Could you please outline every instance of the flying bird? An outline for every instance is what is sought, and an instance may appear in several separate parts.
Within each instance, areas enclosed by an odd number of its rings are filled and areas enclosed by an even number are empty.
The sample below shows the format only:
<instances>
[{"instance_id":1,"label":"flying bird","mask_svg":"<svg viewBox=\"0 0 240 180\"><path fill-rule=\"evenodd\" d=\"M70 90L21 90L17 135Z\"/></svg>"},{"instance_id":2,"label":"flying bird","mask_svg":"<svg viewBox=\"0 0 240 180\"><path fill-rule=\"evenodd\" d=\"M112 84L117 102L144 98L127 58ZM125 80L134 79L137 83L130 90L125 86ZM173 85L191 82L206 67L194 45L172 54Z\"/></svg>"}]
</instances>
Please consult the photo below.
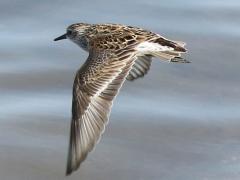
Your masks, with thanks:
<instances>
[{"instance_id":1,"label":"flying bird","mask_svg":"<svg viewBox=\"0 0 240 180\"><path fill-rule=\"evenodd\" d=\"M144 76L149 71L153 56L166 61L180 63L186 63L190 62L180 56L187 51L184 47L184 42L169 40L158 34L140 28L118 24L97 24L77 23L69 26L65 34L53 40L55 41L68 39L75 43L90 54L88 58L76 74L73 86L72 111L72 115L70 131L70 136L66 175L68 175L79 168L80 164L84 161L88 154L99 140L104 130L105 126L108 121L113 101L122 85L125 79L132 81Z\"/></svg>"}]
</instances>

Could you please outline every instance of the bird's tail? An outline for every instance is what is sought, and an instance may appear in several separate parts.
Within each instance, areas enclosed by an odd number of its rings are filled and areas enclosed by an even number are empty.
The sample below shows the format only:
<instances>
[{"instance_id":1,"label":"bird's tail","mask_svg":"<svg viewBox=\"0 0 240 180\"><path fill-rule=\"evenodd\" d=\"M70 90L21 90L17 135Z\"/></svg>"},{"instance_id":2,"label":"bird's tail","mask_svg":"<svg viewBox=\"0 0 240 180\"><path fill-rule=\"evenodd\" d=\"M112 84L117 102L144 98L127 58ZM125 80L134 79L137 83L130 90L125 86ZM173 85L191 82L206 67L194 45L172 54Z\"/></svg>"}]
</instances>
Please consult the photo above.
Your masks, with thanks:
<instances>
[{"instance_id":1,"label":"bird's tail","mask_svg":"<svg viewBox=\"0 0 240 180\"><path fill-rule=\"evenodd\" d=\"M187 50L184 46L186 45L186 43L178 41L172 41L161 38L158 39L153 42L157 44L156 46L160 46L158 47L160 48L153 51L151 51L151 55L158 57L162 59L168 60L170 62L184 63L188 63L191 62L182 57L182 53L183 54L187 52Z\"/></svg>"}]
</instances>

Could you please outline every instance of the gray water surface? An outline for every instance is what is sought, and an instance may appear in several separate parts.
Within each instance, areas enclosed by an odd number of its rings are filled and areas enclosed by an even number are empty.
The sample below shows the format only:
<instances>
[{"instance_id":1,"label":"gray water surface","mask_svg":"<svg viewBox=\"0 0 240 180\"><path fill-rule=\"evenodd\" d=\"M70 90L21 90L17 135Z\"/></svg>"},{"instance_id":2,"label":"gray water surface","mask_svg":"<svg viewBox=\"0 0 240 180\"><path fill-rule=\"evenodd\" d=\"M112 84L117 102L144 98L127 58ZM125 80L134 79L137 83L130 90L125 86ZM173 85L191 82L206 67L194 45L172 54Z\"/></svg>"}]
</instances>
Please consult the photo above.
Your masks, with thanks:
<instances>
[{"instance_id":1,"label":"gray water surface","mask_svg":"<svg viewBox=\"0 0 240 180\"><path fill-rule=\"evenodd\" d=\"M24 0L20 1L0 1L0 143L0 180L59 180L63 179L100 180L163 180L240 180L240 174L240 76L240 40L240 1L236 0L225 1L221 0L197 1L191 0L179 1L175 0L103 1L85 0L62 1L34 1ZM65 171L71 111L71 88L75 72L86 59L87 54L69 41L52 42L54 38L64 33L67 25L77 22L100 23L110 22L126 24L150 29L168 38L187 42L188 53L187 58L192 64L183 64L165 63L157 59L153 63L150 72L142 79L132 82L126 82L114 104L110 120L102 139L77 172L66 178Z\"/></svg>"}]
</instances>

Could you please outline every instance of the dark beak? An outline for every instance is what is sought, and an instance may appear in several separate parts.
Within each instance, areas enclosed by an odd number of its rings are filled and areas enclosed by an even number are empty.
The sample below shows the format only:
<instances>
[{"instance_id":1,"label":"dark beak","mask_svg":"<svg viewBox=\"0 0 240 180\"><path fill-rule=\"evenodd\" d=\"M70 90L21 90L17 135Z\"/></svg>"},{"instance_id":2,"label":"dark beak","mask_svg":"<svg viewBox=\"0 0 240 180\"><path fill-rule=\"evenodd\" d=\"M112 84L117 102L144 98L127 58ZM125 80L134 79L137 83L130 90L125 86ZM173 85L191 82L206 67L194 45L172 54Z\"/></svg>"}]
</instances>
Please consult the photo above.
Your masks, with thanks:
<instances>
[{"instance_id":1,"label":"dark beak","mask_svg":"<svg viewBox=\"0 0 240 180\"><path fill-rule=\"evenodd\" d=\"M63 40L61 39L66 39L66 37L67 39L66 34L62 34L64 35L58 37L54 39L54 41Z\"/></svg>"}]
</instances>

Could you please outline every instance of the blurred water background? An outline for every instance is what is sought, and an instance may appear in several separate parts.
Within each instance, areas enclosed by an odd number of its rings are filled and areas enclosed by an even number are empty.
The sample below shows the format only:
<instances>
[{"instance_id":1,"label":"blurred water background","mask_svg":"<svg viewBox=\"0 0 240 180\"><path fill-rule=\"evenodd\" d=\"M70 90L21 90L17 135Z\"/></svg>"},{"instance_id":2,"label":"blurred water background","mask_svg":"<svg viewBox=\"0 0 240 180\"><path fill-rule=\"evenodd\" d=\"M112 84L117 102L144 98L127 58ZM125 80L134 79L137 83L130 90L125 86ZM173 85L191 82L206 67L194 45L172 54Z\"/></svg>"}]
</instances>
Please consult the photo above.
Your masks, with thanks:
<instances>
[{"instance_id":1,"label":"blurred water background","mask_svg":"<svg viewBox=\"0 0 240 180\"><path fill-rule=\"evenodd\" d=\"M173 0L159 0L117 1L75 0L67 1L61 0L49 1L11 0L0 2L0 134L0 179L7 180L59 180L63 179L100 180L112 179L117 180L160 180L240 180L240 77L240 0L210 0L206 1L188 0L183 1ZM142 79L133 82L126 82L114 104L110 120L103 138L78 171L68 178L64 176L65 170L71 111L71 88L75 72L87 58L87 54L74 44L69 41L52 42L54 38L64 33L67 26L77 22L100 23L110 22L126 24L150 29L163 35L170 39L186 41L189 52L187 58L192 64L184 64L164 63L156 59L153 63L149 74Z\"/></svg>"}]
</instances>

